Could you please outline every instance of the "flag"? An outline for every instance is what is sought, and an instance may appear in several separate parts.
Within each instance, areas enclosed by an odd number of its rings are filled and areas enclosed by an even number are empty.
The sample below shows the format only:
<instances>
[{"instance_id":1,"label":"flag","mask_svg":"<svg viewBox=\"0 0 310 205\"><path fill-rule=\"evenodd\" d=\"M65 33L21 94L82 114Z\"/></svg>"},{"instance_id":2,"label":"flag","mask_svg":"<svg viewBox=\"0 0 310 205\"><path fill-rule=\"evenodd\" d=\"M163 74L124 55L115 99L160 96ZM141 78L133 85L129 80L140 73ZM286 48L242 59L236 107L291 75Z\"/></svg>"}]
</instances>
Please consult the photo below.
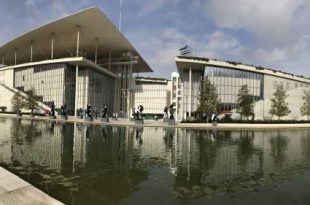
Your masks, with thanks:
<instances>
[{"instance_id":1,"label":"flag","mask_svg":"<svg viewBox=\"0 0 310 205\"><path fill-rule=\"evenodd\" d=\"M183 51L187 49L188 49L188 45L185 46L179 49L179 51Z\"/></svg>"},{"instance_id":2,"label":"flag","mask_svg":"<svg viewBox=\"0 0 310 205\"><path fill-rule=\"evenodd\" d=\"M180 53L182 56L191 55L192 53L192 52L189 46L187 45L179 49Z\"/></svg>"}]
</instances>

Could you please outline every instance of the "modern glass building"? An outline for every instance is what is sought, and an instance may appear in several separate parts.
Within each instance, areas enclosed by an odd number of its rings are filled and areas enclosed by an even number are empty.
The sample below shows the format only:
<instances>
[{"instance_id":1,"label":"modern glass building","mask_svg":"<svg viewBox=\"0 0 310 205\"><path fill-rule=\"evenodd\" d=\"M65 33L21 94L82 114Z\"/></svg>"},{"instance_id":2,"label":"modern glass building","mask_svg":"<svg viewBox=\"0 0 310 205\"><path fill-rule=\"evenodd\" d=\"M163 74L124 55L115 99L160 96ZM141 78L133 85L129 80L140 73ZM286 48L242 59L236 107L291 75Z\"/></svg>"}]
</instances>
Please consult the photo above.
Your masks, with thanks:
<instances>
[{"instance_id":1,"label":"modern glass building","mask_svg":"<svg viewBox=\"0 0 310 205\"><path fill-rule=\"evenodd\" d=\"M255 119L269 119L273 117L269 113L271 104L270 100L274 93L278 87L283 87L288 95L287 101L291 112L286 118L289 119L303 119L300 112L300 108L303 102L302 98L305 90L310 90L310 81L308 78L280 71L249 65L233 62L214 60L206 58L184 56L180 56L175 59L183 86L182 107L182 114L183 118L194 116L199 104L199 100L200 90L204 80L208 78L216 88L220 103L219 110L220 113L230 113L235 114L238 106L237 104L238 92L242 85L247 85L250 93L256 103L255 106Z\"/></svg>"},{"instance_id":2,"label":"modern glass building","mask_svg":"<svg viewBox=\"0 0 310 205\"><path fill-rule=\"evenodd\" d=\"M80 107L85 109L88 104L92 106L94 110L100 112L105 105L108 105L110 114L117 113L119 117L130 117L131 108L134 106L133 97L134 93L133 82L133 73L152 72L152 70L133 46L103 13L98 8L93 7L68 16L35 29L11 41L0 47L0 91L2 93L7 93L8 98L12 97L15 92L20 91L24 92L33 90L47 110L52 103L59 109L63 104L67 105L69 115L74 115ZM6 104L8 111L11 107L9 101L1 102Z\"/></svg>"},{"instance_id":3,"label":"modern glass building","mask_svg":"<svg viewBox=\"0 0 310 205\"><path fill-rule=\"evenodd\" d=\"M217 88L217 92L219 96L220 104L220 112L226 111L230 111L237 108L236 102L238 97L238 92L242 85L248 84L249 94L252 95L254 100L257 101L263 99L264 94L262 89L264 86L263 82L264 82L263 74L256 73L247 71L228 69L229 68L206 67L204 77L204 79L209 79L213 85Z\"/></svg>"}]
</instances>

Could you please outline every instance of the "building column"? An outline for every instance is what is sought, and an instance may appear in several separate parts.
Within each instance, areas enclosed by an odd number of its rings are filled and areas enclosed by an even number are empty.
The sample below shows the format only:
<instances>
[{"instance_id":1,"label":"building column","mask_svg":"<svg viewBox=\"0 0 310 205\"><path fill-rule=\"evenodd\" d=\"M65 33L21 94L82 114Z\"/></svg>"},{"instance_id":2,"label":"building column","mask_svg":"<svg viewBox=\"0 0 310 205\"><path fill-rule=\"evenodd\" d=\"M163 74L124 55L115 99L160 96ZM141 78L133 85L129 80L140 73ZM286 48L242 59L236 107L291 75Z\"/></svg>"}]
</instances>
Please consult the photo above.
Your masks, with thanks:
<instances>
[{"instance_id":1,"label":"building column","mask_svg":"<svg viewBox=\"0 0 310 205\"><path fill-rule=\"evenodd\" d=\"M111 70L111 48L109 48L109 61L108 70Z\"/></svg>"},{"instance_id":2,"label":"building column","mask_svg":"<svg viewBox=\"0 0 310 205\"><path fill-rule=\"evenodd\" d=\"M33 41L31 41L30 44L30 62L34 61L33 60Z\"/></svg>"},{"instance_id":3,"label":"building column","mask_svg":"<svg viewBox=\"0 0 310 205\"><path fill-rule=\"evenodd\" d=\"M98 42L99 38L95 37L95 63L97 64L98 50Z\"/></svg>"},{"instance_id":4,"label":"building column","mask_svg":"<svg viewBox=\"0 0 310 205\"><path fill-rule=\"evenodd\" d=\"M129 65L127 73L128 77L127 82L127 109L126 107L127 113L127 118L130 118L131 116L131 109L134 105L133 99L132 84L132 75L133 65L131 65L133 64Z\"/></svg>"},{"instance_id":5,"label":"building column","mask_svg":"<svg viewBox=\"0 0 310 205\"><path fill-rule=\"evenodd\" d=\"M178 122L179 107L178 104L179 95L178 97L179 89L179 83L177 75L175 79L176 79L176 90L175 88L176 93L176 97L175 101L176 105L176 112L175 117ZM173 84L172 85L173 87Z\"/></svg>"},{"instance_id":6,"label":"building column","mask_svg":"<svg viewBox=\"0 0 310 205\"><path fill-rule=\"evenodd\" d=\"M17 48L15 48L14 51L14 65L18 64L17 63Z\"/></svg>"},{"instance_id":7,"label":"building column","mask_svg":"<svg viewBox=\"0 0 310 205\"><path fill-rule=\"evenodd\" d=\"M54 57L54 39L55 33L51 33L51 57L52 61Z\"/></svg>"},{"instance_id":8,"label":"building column","mask_svg":"<svg viewBox=\"0 0 310 205\"><path fill-rule=\"evenodd\" d=\"M76 26L77 30L77 44L76 53L76 57L79 57L79 51L80 47L79 49L80 45L80 28L82 27L78 25Z\"/></svg>"},{"instance_id":9,"label":"building column","mask_svg":"<svg viewBox=\"0 0 310 205\"><path fill-rule=\"evenodd\" d=\"M191 117L192 107L192 70L193 69L189 68L189 107L188 111L189 113L189 117Z\"/></svg>"},{"instance_id":10,"label":"building column","mask_svg":"<svg viewBox=\"0 0 310 205\"><path fill-rule=\"evenodd\" d=\"M77 63L76 68L76 72L75 87L75 106L74 115L77 116L77 112L78 106L77 107L78 101L78 73L79 67Z\"/></svg>"},{"instance_id":11,"label":"building column","mask_svg":"<svg viewBox=\"0 0 310 205\"><path fill-rule=\"evenodd\" d=\"M4 56L2 56L2 65L4 65Z\"/></svg>"}]
</instances>

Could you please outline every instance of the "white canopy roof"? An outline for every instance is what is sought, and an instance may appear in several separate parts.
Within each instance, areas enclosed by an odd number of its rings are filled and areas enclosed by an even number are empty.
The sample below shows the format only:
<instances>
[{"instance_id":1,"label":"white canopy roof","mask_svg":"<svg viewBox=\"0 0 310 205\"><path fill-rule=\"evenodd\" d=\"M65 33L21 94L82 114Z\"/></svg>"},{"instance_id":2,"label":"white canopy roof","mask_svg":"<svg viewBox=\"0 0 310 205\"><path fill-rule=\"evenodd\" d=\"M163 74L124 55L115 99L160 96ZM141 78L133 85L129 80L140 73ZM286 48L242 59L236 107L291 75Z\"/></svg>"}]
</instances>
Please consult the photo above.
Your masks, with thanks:
<instances>
[{"instance_id":1,"label":"white canopy roof","mask_svg":"<svg viewBox=\"0 0 310 205\"><path fill-rule=\"evenodd\" d=\"M92 7L42 26L19 37L7 43L0 48L0 60L3 56L5 65L14 65L15 61L15 50L16 52L17 64L30 62L31 44L33 49L33 61L43 61L51 58L52 39L54 39L54 59L58 58L75 57L77 44L77 26L80 26L80 54L85 57L91 60L94 60L96 44L96 37L98 44L98 60L108 58L110 49L112 58L119 58L123 52L132 52L134 56L138 56L138 62L133 69L134 72L152 72L152 70L137 51L118 29L113 24L97 7Z\"/></svg>"}]
</instances>

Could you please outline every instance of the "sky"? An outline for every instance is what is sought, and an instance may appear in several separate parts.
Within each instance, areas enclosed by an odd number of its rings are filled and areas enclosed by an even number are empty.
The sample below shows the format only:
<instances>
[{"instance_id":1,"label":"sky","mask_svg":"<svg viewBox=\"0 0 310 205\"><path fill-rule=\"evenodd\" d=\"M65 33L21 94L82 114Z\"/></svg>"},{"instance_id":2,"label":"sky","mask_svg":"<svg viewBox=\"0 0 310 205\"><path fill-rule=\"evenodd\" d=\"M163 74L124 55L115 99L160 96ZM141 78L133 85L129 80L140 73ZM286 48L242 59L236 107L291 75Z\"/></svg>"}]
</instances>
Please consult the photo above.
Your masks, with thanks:
<instances>
[{"instance_id":1,"label":"sky","mask_svg":"<svg viewBox=\"0 0 310 205\"><path fill-rule=\"evenodd\" d=\"M147 74L147 76L170 78L171 72L176 71L174 57L178 55L181 47L188 45L192 50L193 55L198 56L239 62L276 69L310 77L310 28L309 24L310 14L310 1L306 0L183 0L123 0L123 12L122 31L155 72L151 74ZM92 6L98 6L114 24L118 25L120 7L118 0L0 0L0 45L34 28L64 16Z\"/></svg>"}]
</instances>

